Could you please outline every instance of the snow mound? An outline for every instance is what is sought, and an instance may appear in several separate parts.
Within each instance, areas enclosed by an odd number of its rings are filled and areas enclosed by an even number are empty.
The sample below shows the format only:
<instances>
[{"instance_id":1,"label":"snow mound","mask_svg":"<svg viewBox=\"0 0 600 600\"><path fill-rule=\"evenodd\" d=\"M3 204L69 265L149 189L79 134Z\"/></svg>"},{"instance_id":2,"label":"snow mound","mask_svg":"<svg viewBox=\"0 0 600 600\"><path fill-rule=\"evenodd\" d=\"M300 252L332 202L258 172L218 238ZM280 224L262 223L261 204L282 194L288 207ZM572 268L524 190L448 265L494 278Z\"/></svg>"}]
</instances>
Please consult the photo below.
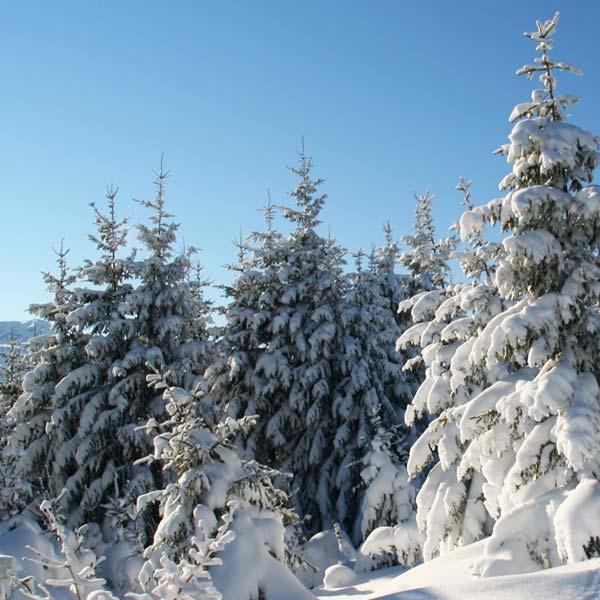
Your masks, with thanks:
<instances>
[{"instance_id":1,"label":"snow mound","mask_svg":"<svg viewBox=\"0 0 600 600\"><path fill-rule=\"evenodd\" d=\"M264 527L259 531L252 519L245 512L237 513L230 530L235 534L234 541L226 545L219 556L224 566L217 565L211 569L211 575L216 587L222 595L224 600L236 600L244 598L253 598L262 595L269 600L314 600L314 596L269 552L264 544L266 531Z\"/></svg>"},{"instance_id":2,"label":"snow mound","mask_svg":"<svg viewBox=\"0 0 600 600\"><path fill-rule=\"evenodd\" d=\"M353 584L358 578L357 574L350 567L343 565L332 565L326 569L323 583L324 589L328 590L346 587Z\"/></svg>"},{"instance_id":3,"label":"snow mound","mask_svg":"<svg viewBox=\"0 0 600 600\"><path fill-rule=\"evenodd\" d=\"M533 600L597 600L600 596L600 558L526 574L479 578L473 574L473 566L482 557L487 540L482 540L404 572L403 567L396 567L361 576L351 585L337 590L321 589L315 591L318 599L323 600Z\"/></svg>"}]
</instances>

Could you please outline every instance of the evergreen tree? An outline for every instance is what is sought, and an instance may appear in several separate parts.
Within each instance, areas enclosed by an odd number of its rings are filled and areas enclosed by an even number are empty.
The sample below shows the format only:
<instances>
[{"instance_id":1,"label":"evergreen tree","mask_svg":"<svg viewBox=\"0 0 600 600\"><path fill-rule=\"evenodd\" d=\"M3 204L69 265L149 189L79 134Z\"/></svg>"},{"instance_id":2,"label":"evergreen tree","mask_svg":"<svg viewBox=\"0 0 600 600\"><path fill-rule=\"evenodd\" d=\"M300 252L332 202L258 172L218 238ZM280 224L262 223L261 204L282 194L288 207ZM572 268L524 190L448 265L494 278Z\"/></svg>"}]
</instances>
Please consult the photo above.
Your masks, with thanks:
<instances>
[{"instance_id":1,"label":"evergreen tree","mask_svg":"<svg viewBox=\"0 0 600 600\"><path fill-rule=\"evenodd\" d=\"M302 599L311 597L284 566L284 523L294 516L286 507L287 496L273 485L272 480L277 473L251 460L241 460L231 445L242 430L252 426L252 419L235 420L230 418L220 421L220 416L213 404L205 401L203 385L198 385L193 394L181 388L167 388L164 393L168 419L159 425L152 421L147 424L155 431L153 458L161 462L171 481L164 489L139 498L138 507L160 498L161 518L152 543L144 553L146 562L140 573L140 581L145 592L136 597L148 600L154 598L190 599L199 597L229 600L249 600L259 597L274 597L285 580L285 597ZM166 385L156 374L152 383L160 389Z\"/></svg>"},{"instance_id":2,"label":"evergreen tree","mask_svg":"<svg viewBox=\"0 0 600 600\"><path fill-rule=\"evenodd\" d=\"M27 365L26 351L24 347L12 333L9 338L8 343L0 352L0 419L5 417L8 411L16 401L22 391L23 378Z\"/></svg>"},{"instance_id":3,"label":"evergreen tree","mask_svg":"<svg viewBox=\"0 0 600 600\"><path fill-rule=\"evenodd\" d=\"M0 520L16 514L24 506L23 501L29 494L29 489L15 475L15 455L8 443L15 427L14 418L8 413L22 392L23 377L27 366L27 360L24 348L12 333L7 345L0 354Z\"/></svg>"},{"instance_id":4,"label":"evergreen tree","mask_svg":"<svg viewBox=\"0 0 600 600\"><path fill-rule=\"evenodd\" d=\"M374 248L370 257L370 269L374 276L375 283L378 287L378 293L385 302L385 306L394 314L398 326L402 326L404 319L398 311L399 303L404 299L409 286L409 276L396 273L396 267L399 263L401 254L398 242L394 239L392 227L388 221L383 227L385 244Z\"/></svg>"},{"instance_id":5,"label":"evergreen tree","mask_svg":"<svg viewBox=\"0 0 600 600\"><path fill-rule=\"evenodd\" d=\"M433 369L413 403L417 412L425 409L436 417L412 450L408 469L414 472L431 460L436 463L418 497L419 522L426 534L428 557L486 534L495 519L493 534L485 549L493 556L508 548L515 555L526 556L542 567L595 555L600 531L589 515L598 509L600 434L598 347L600 276L598 261L599 241L600 189L588 184L599 161L599 138L565 121L564 109L577 99L556 94L555 71L577 69L549 57L558 20L558 12L552 20L537 23L537 31L525 34L536 42L540 56L517 72L531 77L538 72L544 89L533 91L531 102L519 104L510 116L515 123L507 144L500 149L512 165L512 172L500 182L507 195L465 213L461 219L462 238L481 231L486 223L500 223L506 233L493 282L497 292L480 294L483 301L466 307L469 314L450 321L439 334L443 344L446 339L445 384ZM483 567L484 574L500 573L500 562L492 561ZM479 294L478 286L473 286L472 299Z\"/></svg>"},{"instance_id":6,"label":"evergreen tree","mask_svg":"<svg viewBox=\"0 0 600 600\"><path fill-rule=\"evenodd\" d=\"M142 494L162 488L163 482L160 466L156 463L147 465L141 458L147 455L152 442L143 426L149 417L161 420L164 416L164 402L161 396L147 386L147 378L152 372L161 371L169 385L182 385L190 388L197 384L208 364L210 349L207 326L211 304L205 301L202 291L204 284L198 272L196 279L189 279L191 268L190 258L196 251L193 247L177 255L173 249L179 224L172 222L172 215L166 211L165 185L170 174L164 170L161 160L160 170L155 173L155 197L151 200L138 200L140 205L150 210L149 225L138 225L138 238L145 252L145 257L131 261L131 275L139 283L123 300L119 306L134 334L125 355L112 367L120 376L119 393L130 398L126 411L122 416L119 431L120 442L123 453L121 462L130 468L127 485L121 488L125 507ZM151 505L148 510L140 516L145 538L153 535L158 517Z\"/></svg>"},{"instance_id":7,"label":"evergreen tree","mask_svg":"<svg viewBox=\"0 0 600 600\"><path fill-rule=\"evenodd\" d=\"M235 298L227 312L228 324L225 340L227 370L215 369L210 374L213 392L234 418L259 415L257 426L246 442L246 447L261 462L279 470L294 473L294 500L301 516L312 515L311 529L318 530L336 520L332 498L334 487L332 396L335 385L334 361L340 347L338 319L343 280L341 272L342 252L333 240L321 237L316 230L326 197L317 193L322 180L311 179L311 160L301 152L299 169L291 169L301 180L291 195L296 207L283 209L283 215L295 229L285 238L271 230L256 239L260 242L247 262L240 265L241 271L232 291Z\"/></svg>"},{"instance_id":8,"label":"evergreen tree","mask_svg":"<svg viewBox=\"0 0 600 600\"><path fill-rule=\"evenodd\" d=\"M62 377L48 396L48 407L44 426L24 446L26 455L44 440L46 477L43 484L46 493L57 499L71 529L88 521L103 522L104 517L119 506L124 510L141 494L162 486L160 469L156 465L138 464L137 460L148 455L152 440L141 427L152 416L159 418L164 410L162 398L147 387L146 377L158 367L174 382L188 382L205 367L201 362L206 343L198 338L198 330L186 331L185 324L191 320L193 297L186 279L189 268L188 255L171 257L177 226L169 222L164 206L164 183L167 176L161 169L156 180L157 196L154 201L142 203L154 211L149 226L139 226L140 238L148 254L147 258L121 257L127 238L127 221L117 219L115 204L117 190L109 188L107 195L109 212L106 216L93 205L97 234L90 236L101 256L94 262L87 260L79 276L90 285L75 289L74 304L65 310L61 323L79 342L78 363L63 363ZM137 524L125 524L138 530L140 543L152 535L158 515L150 509Z\"/></svg>"},{"instance_id":9,"label":"evergreen tree","mask_svg":"<svg viewBox=\"0 0 600 600\"><path fill-rule=\"evenodd\" d=\"M398 347L405 350L411 346L420 347L425 368L425 377L406 412L406 424L422 422L425 414L435 415L411 450L408 468L413 477L427 475L417 498L419 528L425 535L423 552L426 559L460 545L474 541L490 533L490 524L480 499L483 480L476 472L471 477L457 478L453 459L464 450L457 432L460 407L471 394L480 389L480 378L470 373L460 362L484 327L502 308L503 304L497 293L493 278L500 249L497 244L487 242L478 230L468 235L466 247L454 253L465 273L472 278L472 283L451 285L442 290L423 292L401 303L401 310L410 312L410 317L415 324L400 336ZM461 178L457 188L464 193L464 206L474 208L470 198L470 183ZM437 457L441 460L429 472L428 467ZM420 365L420 356L407 366ZM452 229L460 228L457 222Z\"/></svg>"},{"instance_id":10,"label":"evergreen tree","mask_svg":"<svg viewBox=\"0 0 600 600\"><path fill-rule=\"evenodd\" d=\"M356 253L356 272L350 276L350 286L341 305L340 327L343 344L336 361L335 376L336 382L332 407L335 431L332 456L334 487L336 500L335 515L342 526L352 534L355 543L360 543L375 527L407 521L413 514L414 491L408 482L405 465L411 440L411 431L403 425L404 411L412 396L413 389L402 369L404 357L395 350L395 342L401 332L389 307L389 296L385 297L382 292L392 287L390 280L393 274L383 269L393 269L393 264L379 265L383 272L377 273L374 264L368 271L362 268L363 255Z\"/></svg>"},{"instance_id":11,"label":"evergreen tree","mask_svg":"<svg viewBox=\"0 0 600 600\"><path fill-rule=\"evenodd\" d=\"M414 196L417 201L415 212L414 234L402 238L409 248L399 256L399 262L408 269L411 277L408 281L411 288L407 292L408 297L422 291L429 291L433 289L443 289L449 281L449 271L447 262L454 245L453 238L436 240L432 211L433 194L428 190L420 196L413 192Z\"/></svg>"},{"instance_id":12,"label":"evergreen tree","mask_svg":"<svg viewBox=\"0 0 600 600\"><path fill-rule=\"evenodd\" d=\"M279 330L270 326L278 301L283 289L279 277L282 254L279 247L283 237L273 229L275 208L270 201L263 210L267 227L266 233L254 232L246 243L241 237L236 242L238 262L228 267L237 274L231 285L224 288L226 296L232 299L225 312L226 322L220 342L219 356L207 370L207 378L211 386L211 395L226 411L231 418L258 415L257 406L265 380L257 372L259 360L273 334ZM262 422L250 430L241 442L247 456L254 456L257 440L264 426Z\"/></svg>"},{"instance_id":13,"label":"evergreen tree","mask_svg":"<svg viewBox=\"0 0 600 600\"><path fill-rule=\"evenodd\" d=\"M8 412L14 428L9 437L8 444L14 459L12 477L28 490L37 504L47 495L53 461L58 448L52 425L53 399L56 388L67 374L81 365L85 354L84 348L89 337L87 333L77 332L67 321L67 315L77 307L77 300L71 287L77 278L68 269L66 260L69 251L62 246L55 252L57 256L58 275L44 273L44 279L53 297L49 303L31 305L30 312L49 323L53 332L29 339L31 370L24 376L22 393ZM24 493L19 499L22 508L31 498Z\"/></svg>"},{"instance_id":14,"label":"evergreen tree","mask_svg":"<svg viewBox=\"0 0 600 600\"><path fill-rule=\"evenodd\" d=\"M335 487L335 460L333 456L334 426L332 419L332 397L335 387L335 361L340 349L339 306L343 291L343 280L341 269L343 252L332 239L323 238L316 231L326 196L317 194L323 180L311 178L312 161L301 152L299 168L292 170L301 180L291 195L295 202L295 208L284 208L283 215L295 228L283 245L284 263L280 270L279 279L283 285L283 294L273 324L282 328L262 358L262 370L268 381L269 417L266 440L269 454L264 462L294 474L295 500L302 516L312 515L312 530L321 530L336 520L332 491ZM271 367L275 364L290 375L282 381Z\"/></svg>"},{"instance_id":15,"label":"evergreen tree","mask_svg":"<svg viewBox=\"0 0 600 600\"><path fill-rule=\"evenodd\" d=\"M114 444L116 416L120 405L109 397L114 381L109 371L113 361L123 350L128 329L118 310L118 304L131 287L124 281L128 275L128 261L117 255L126 242L126 220L119 221L116 217L115 207L116 189L109 188L107 192L109 215L103 215L92 202L98 234L89 236L102 255L96 262L87 261L80 270L80 278L94 287L77 287L73 293L73 301L63 314L64 327L79 341L77 362L66 364L60 380L49 395L49 416L45 431L38 433L38 439L27 447L27 454L33 444L46 438L47 475L43 485L45 494L58 499L60 509L67 517L69 527L79 526L87 520L99 517L98 506L104 491L114 483L117 477L113 452L118 457L118 447Z\"/></svg>"}]
</instances>

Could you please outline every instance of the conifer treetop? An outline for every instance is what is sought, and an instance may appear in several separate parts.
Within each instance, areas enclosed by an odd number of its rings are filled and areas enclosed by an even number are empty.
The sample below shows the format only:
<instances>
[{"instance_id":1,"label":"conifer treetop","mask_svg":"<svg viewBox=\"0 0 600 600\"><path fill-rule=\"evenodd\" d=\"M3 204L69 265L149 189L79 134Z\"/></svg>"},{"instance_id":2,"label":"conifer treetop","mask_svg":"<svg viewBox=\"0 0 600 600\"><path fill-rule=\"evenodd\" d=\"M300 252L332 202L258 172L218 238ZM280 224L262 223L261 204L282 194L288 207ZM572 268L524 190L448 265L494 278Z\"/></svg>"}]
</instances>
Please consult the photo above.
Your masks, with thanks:
<instances>
[{"instance_id":1,"label":"conifer treetop","mask_svg":"<svg viewBox=\"0 0 600 600\"><path fill-rule=\"evenodd\" d=\"M59 272L55 275L49 272L42 273L47 290L53 294L53 301L42 304L31 304L29 307L29 312L40 318L51 322L55 331L64 333L67 329L66 316L66 307L73 302L73 293L70 288L78 279L71 271L67 263L67 256L70 251L64 247L64 240L62 240L58 249L51 248L56 256L56 262Z\"/></svg>"},{"instance_id":2,"label":"conifer treetop","mask_svg":"<svg viewBox=\"0 0 600 600\"><path fill-rule=\"evenodd\" d=\"M435 235L435 228L431 208L432 202L435 197L428 188L424 194L417 194L413 189L413 195L417 202L415 211L414 234L401 238L409 248L399 257L399 262L407 268L414 277L420 281L420 285L425 289L442 288L446 286L448 274L447 260L454 244L450 237L436 242Z\"/></svg>"},{"instance_id":3,"label":"conifer treetop","mask_svg":"<svg viewBox=\"0 0 600 600\"><path fill-rule=\"evenodd\" d=\"M165 171L163 163L163 157L161 157L160 170L154 171L155 177L154 183L156 192L153 200L136 200L137 203L146 208L150 209L154 212L149 218L152 225L150 227L142 224L137 225L139 239L152 255L162 260L166 260L171 256L172 250L172 246L176 240L176 232L180 224L167 222L173 215L167 212L165 208L166 201L165 194L166 183L170 175L170 171Z\"/></svg>"},{"instance_id":4,"label":"conifer treetop","mask_svg":"<svg viewBox=\"0 0 600 600\"><path fill-rule=\"evenodd\" d=\"M272 202L270 190L267 190L268 201L266 205L258 209L263 215L266 227L266 231L262 232L256 231L251 234L249 238L250 241L259 245L259 248L253 248L255 263L257 256L257 252L262 255L263 260L267 266L274 262L276 258L278 242L282 242L282 235L275 229L274 224L276 213L279 207ZM244 256L237 255L243 263ZM236 241L236 247L243 248Z\"/></svg>"},{"instance_id":5,"label":"conifer treetop","mask_svg":"<svg viewBox=\"0 0 600 600\"><path fill-rule=\"evenodd\" d=\"M511 122L517 121L509 137L510 143L501 146L496 152L506 155L508 162L512 164L512 172L503 179L499 186L501 190L517 190L533 186L549 186L559 190L576 192L593 179L593 171L599 161L598 147L600 139L587 131L565 122L567 116L563 109L578 102L578 98L569 95L557 96L555 71L568 71L581 75L580 70L566 63L551 59L549 54L553 47L552 34L556 31L559 13L552 18L544 23L537 21L537 31L524 33L527 37L537 42L536 50L541 53L533 62L522 67L517 71L517 75L527 75L530 80L537 73L544 88L532 91L531 101L518 104L513 110L509 118Z\"/></svg>"},{"instance_id":6,"label":"conifer treetop","mask_svg":"<svg viewBox=\"0 0 600 600\"><path fill-rule=\"evenodd\" d=\"M116 215L116 197L119 189L111 184L107 187L106 196L108 207L108 214L104 214L99 210L94 202L89 203L93 210L97 234L89 234L88 239L93 242L100 253L100 259L94 262L87 259L81 273L82 277L98 285L107 284L109 293L114 294L119 288L126 277L127 261L117 257L120 249L126 246L129 229L127 225L130 218L126 217L119 220Z\"/></svg>"},{"instance_id":7,"label":"conifer treetop","mask_svg":"<svg viewBox=\"0 0 600 600\"><path fill-rule=\"evenodd\" d=\"M119 248L125 245L128 231L125 227L129 219L125 218L118 220L116 216L116 197L119 189L111 184L107 187L106 196L109 212L108 216L101 213L94 202L89 203L95 214L95 222L98 232L98 236L92 234L88 235L90 241L94 242L99 250L107 254L101 258L107 258L114 262Z\"/></svg>"},{"instance_id":8,"label":"conifer treetop","mask_svg":"<svg viewBox=\"0 0 600 600\"><path fill-rule=\"evenodd\" d=\"M387 221L383 226L385 244L381 247L377 248L373 248L370 258L370 267L375 273L380 274L390 275L394 273L396 263L400 254L398 243L394 240L392 225Z\"/></svg>"},{"instance_id":9,"label":"conifer treetop","mask_svg":"<svg viewBox=\"0 0 600 600\"><path fill-rule=\"evenodd\" d=\"M524 35L537 43L536 49L541 55L535 58L533 63L527 64L516 71L516 75L527 75L529 80L539 73L539 79L544 88L532 91L532 101L528 103L523 103L516 106L510 117L511 122L526 116L531 117L535 116L546 117L553 121L563 121L566 117L563 111L567 106L580 102L576 96L556 96L556 78L553 71L569 71L578 75L584 74L581 70L567 63L553 60L549 54L553 49L554 39L550 36L556 32L560 14L557 10L553 18L544 22L536 21L537 31L524 33Z\"/></svg>"},{"instance_id":10,"label":"conifer treetop","mask_svg":"<svg viewBox=\"0 0 600 600\"><path fill-rule=\"evenodd\" d=\"M273 224L277 207L272 201L271 197L270 190L267 190L267 195L268 199L267 204L263 207L259 208L258 210L263 213L265 222L267 226L267 233L271 233L274 231Z\"/></svg>"},{"instance_id":11,"label":"conifer treetop","mask_svg":"<svg viewBox=\"0 0 600 600\"><path fill-rule=\"evenodd\" d=\"M298 229L306 231L313 229L321 223L318 217L327 197L326 194L316 195L318 187L325 182L323 179L312 179L310 175L312 167L312 159L305 154L303 150L298 153L300 161L300 167L289 167L290 171L299 176L301 180L295 190L289 193L300 210L294 210L287 207L283 207L284 216L291 221L297 224Z\"/></svg>"}]
</instances>

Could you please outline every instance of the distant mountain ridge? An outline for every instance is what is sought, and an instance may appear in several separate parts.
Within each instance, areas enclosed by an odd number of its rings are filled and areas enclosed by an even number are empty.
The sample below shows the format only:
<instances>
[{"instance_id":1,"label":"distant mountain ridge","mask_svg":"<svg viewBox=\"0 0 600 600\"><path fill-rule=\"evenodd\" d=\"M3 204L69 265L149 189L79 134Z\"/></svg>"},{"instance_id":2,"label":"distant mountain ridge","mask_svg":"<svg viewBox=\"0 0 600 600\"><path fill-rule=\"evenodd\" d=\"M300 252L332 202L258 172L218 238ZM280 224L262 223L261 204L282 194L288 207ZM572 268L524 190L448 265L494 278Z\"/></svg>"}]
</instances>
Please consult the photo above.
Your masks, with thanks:
<instances>
[{"instance_id":1,"label":"distant mountain ridge","mask_svg":"<svg viewBox=\"0 0 600 600\"><path fill-rule=\"evenodd\" d=\"M50 326L48 322L37 319L36 320L22 321L0 321L0 345L7 344L11 337L13 336L21 342L23 342L35 335L45 334L51 332Z\"/></svg>"}]
</instances>

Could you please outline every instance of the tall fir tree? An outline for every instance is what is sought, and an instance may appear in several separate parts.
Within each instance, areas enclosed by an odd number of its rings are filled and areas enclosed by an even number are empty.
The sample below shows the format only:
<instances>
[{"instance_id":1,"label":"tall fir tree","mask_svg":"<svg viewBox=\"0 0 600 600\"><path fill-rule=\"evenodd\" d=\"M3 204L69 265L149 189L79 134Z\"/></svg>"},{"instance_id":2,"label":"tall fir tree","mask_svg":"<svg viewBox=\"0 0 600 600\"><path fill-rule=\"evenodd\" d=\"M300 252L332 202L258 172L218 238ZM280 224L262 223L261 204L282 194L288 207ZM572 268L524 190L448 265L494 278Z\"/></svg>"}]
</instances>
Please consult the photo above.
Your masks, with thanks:
<instances>
[{"instance_id":1,"label":"tall fir tree","mask_svg":"<svg viewBox=\"0 0 600 600\"><path fill-rule=\"evenodd\" d=\"M600 208L600 188L589 184L600 158L598 151L599 138L567 122L564 109L578 100L574 97L556 95L555 71L579 71L550 57L559 13L551 20L537 23L537 31L525 35L535 41L540 56L517 72L531 77L539 73L543 88L533 92L531 101L517 105L510 116L515 123L507 144L500 149L512 165L512 172L499 184L508 194L465 213L461 219L462 239L480 233L486 223L500 223L507 233L494 277L495 294L483 295L484 305L471 304L469 315L451 321L439 335L447 340L446 377L442 386L433 371L415 400L415 410L426 410L435 416L427 432L412 449L408 469L414 472L430 461L436 463L419 495L419 521L427 537L429 557L487 533L494 520L493 534L485 547L491 559L481 567L485 575L502 574L506 550L542 568L597 555L600 535L596 519L590 518L600 507L600 395L598 363L600 272L598 264Z\"/></svg>"},{"instance_id":2,"label":"tall fir tree","mask_svg":"<svg viewBox=\"0 0 600 600\"><path fill-rule=\"evenodd\" d=\"M4 418L22 392L23 378L28 366L27 350L24 344L21 343L11 331L8 342L0 352L0 418Z\"/></svg>"},{"instance_id":3,"label":"tall fir tree","mask_svg":"<svg viewBox=\"0 0 600 600\"><path fill-rule=\"evenodd\" d=\"M114 367L127 351L135 333L119 306L131 291L131 258L122 256L126 246L128 232L127 219L118 219L116 211L117 189L110 186L106 194L108 213L104 214L92 203L96 232L88 236L100 255L96 260L86 260L80 271L82 285L75 290L78 306L67 315L67 323L78 332L89 332L89 338L85 346L83 364L68 373L57 388L53 397L53 428L59 442L58 447L49 455L52 461L52 476L48 483L51 494L60 498L59 508L68 516L67 525L74 528L88 521L102 522L102 503L107 502L107 494L114 493L114 486L119 486L130 476L121 458L121 445L119 439L119 425L129 400L123 379Z\"/></svg>"},{"instance_id":4,"label":"tall fir tree","mask_svg":"<svg viewBox=\"0 0 600 600\"><path fill-rule=\"evenodd\" d=\"M407 292L408 297L422 291L429 291L433 289L443 289L449 282L449 275L448 258L454 246L453 238L436 239L436 235L432 212L433 195L428 189L424 194L420 195L413 191L417 203L415 211L414 233L403 237L403 240L408 247L399 257L400 264L407 268L412 277L407 280L411 287Z\"/></svg>"},{"instance_id":5,"label":"tall fir tree","mask_svg":"<svg viewBox=\"0 0 600 600\"><path fill-rule=\"evenodd\" d=\"M388 222L383 225L384 239L384 244L373 248L369 261L369 267L375 278L375 283L378 287L378 292L385 302L385 306L394 314L398 325L402 326L403 318L398 311L399 303L404 299L409 288L408 275L396 273L396 268L399 263L401 254L399 244L394 238L392 226Z\"/></svg>"},{"instance_id":6,"label":"tall fir tree","mask_svg":"<svg viewBox=\"0 0 600 600\"><path fill-rule=\"evenodd\" d=\"M142 458L148 455L152 440L144 426L148 419L163 420L165 407L161 394L148 387L147 378L156 371L162 372L167 385L184 387L191 389L202 381L202 374L207 367L210 351L209 333L207 327L211 305L205 301L202 291L204 282L188 277L192 268L190 258L197 250L190 248L178 254L173 251L179 224L172 222L172 216L166 209L166 183L170 174L163 167L162 159L160 169L155 174L155 197L151 200L137 200L140 205L150 210L149 225L137 225L138 237L145 255L131 262L131 275L139 283L118 305L135 333L126 354L112 367L123 380L118 385L128 386L131 399L121 421L119 433L123 453L122 462L130 467L129 480L122 493L125 505L134 503L139 495L163 488L164 483L161 469L157 463L146 463ZM150 539L155 531L158 516L152 504L140 517L145 539Z\"/></svg>"},{"instance_id":7,"label":"tall fir tree","mask_svg":"<svg viewBox=\"0 0 600 600\"><path fill-rule=\"evenodd\" d=\"M486 241L479 231L469 234L464 248L453 253L465 273L473 281L448 286L444 289L420 293L401 304L401 310L410 311L410 318L415 324L400 336L398 347L406 351L411 346L422 348L422 357L415 357L414 364L424 363L425 377L406 412L407 424L422 422L425 415L435 415L412 448L407 467L413 477L427 475L417 498L417 521L424 538L423 555L428 558L479 539L491 532L491 524L482 505L480 498L483 479L475 473L459 480L451 460L464 449L457 437L456 420L460 412L459 407L471 393L479 389L479 378L469 374L461 362L477 336L491 319L502 310L503 302L498 296L493 276L501 249L498 244ZM464 194L464 206L472 210L470 183L462 178L456 188ZM429 472L428 467L437 457L441 460ZM461 224L455 223L451 229L458 230Z\"/></svg>"},{"instance_id":8,"label":"tall fir tree","mask_svg":"<svg viewBox=\"0 0 600 600\"><path fill-rule=\"evenodd\" d=\"M76 278L67 266L68 251L61 242L60 250L54 250L57 257L58 274L44 273L44 279L53 298L48 303L31 305L30 310L35 316L48 322L53 332L33 337L29 341L31 370L26 373L23 380L23 391L8 413L14 428L9 436L8 445L14 458L13 477L30 491L30 497L21 497L22 506L32 500L35 508L49 493L49 484L52 467L52 457L57 449L56 439L52 430L53 397L57 386L68 373L82 364L85 346L90 334L77 332L67 321L68 314L77 307L77 300L72 288Z\"/></svg>"},{"instance_id":9,"label":"tall fir tree","mask_svg":"<svg viewBox=\"0 0 600 600\"><path fill-rule=\"evenodd\" d=\"M312 516L310 530L319 530L336 520L332 498L334 487L332 396L335 385L334 361L339 349L339 305L343 292L342 251L333 240L320 236L316 230L326 197L317 193L322 180L311 179L311 160L301 152L299 167L290 170L300 178L298 186L291 194L296 207L283 209L283 217L293 225L293 232L286 238L271 230L257 238L258 245L242 267L233 291L234 299L227 314L229 326L225 336L226 357L221 368L215 368L210 375L214 394L228 409L232 417L259 415L256 428L246 442L246 447L260 462L294 474L293 497L301 517ZM266 214L270 223L271 208Z\"/></svg>"},{"instance_id":10,"label":"tall fir tree","mask_svg":"<svg viewBox=\"0 0 600 600\"><path fill-rule=\"evenodd\" d=\"M188 293L194 285L185 280L189 270L188 254L171 257L177 225L171 223L165 210L164 185L167 175L161 169L156 178L156 200L142 203L154 211L149 226L139 226L140 238L148 257L121 257L127 241L127 221L116 217L116 189L108 188L108 215L103 214L93 205L97 234L89 236L101 255L96 261L86 261L79 276L89 285L75 289L72 303L61 316L61 325L78 343L77 363L62 363L62 377L49 393L44 429L38 428L22 446L26 457L40 444L45 448L43 492L57 498L71 528L92 520L104 525L108 512L134 504L139 495L162 486L160 468L135 461L148 455L152 439L141 427L152 417L160 418L164 409L162 398L147 386L146 377L159 368L174 383L190 383L207 366L202 363L207 341L198 339L198 330L187 330L198 295ZM158 515L150 509L136 525L142 545L152 536Z\"/></svg>"},{"instance_id":11,"label":"tall fir tree","mask_svg":"<svg viewBox=\"0 0 600 600\"><path fill-rule=\"evenodd\" d=\"M342 275L343 251L331 238L324 238L317 233L320 213L327 197L317 192L324 180L311 178L312 162L302 151L299 167L291 169L301 180L291 195L296 207L283 209L283 215L295 228L282 245L285 262L280 269L279 278L283 285L283 293L274 323L283 325L265 357L265 374L269 380L271 402L275 401L275 410L271 410L268 426L270 453L277 468L294 474L295 500L302 516L311 515L311 530L320 530L337 520L332 493L335 488L336 460L333 455L334 427L332 411L333 394L335 387L335 361L340 349L339 307L344 290L344 280ZM280 383L276 372L270 366L272 360L283 363L289 372L287 380Z\"/></svg>"},{"instance_id":12,"label":"tall fir tree","mask_svg":"<svg viewBox=\"0 0 600 600\"><path fill-rule=\"evenodd\" d=\"M377 264L372 256L370 268L365 270L362 265L363 255L360 251L356 256L356 270L349 278L349 288L342 301L339 322L342 344L335 362L335 382L332 409L335 434L332 453L334 490L336 499L334 514L340 523L352 536L356 544L361 543L375 527L394 525L408 520L414 516L414 491L408 480L405 465L412 439L410 429L404 426L404 410L412 397L413 390L410 379L403 371L404 356L394 348L401 331L390 307L390 296L384 293L393 289L393 264Z\"/></svg>"}]
</instances>

